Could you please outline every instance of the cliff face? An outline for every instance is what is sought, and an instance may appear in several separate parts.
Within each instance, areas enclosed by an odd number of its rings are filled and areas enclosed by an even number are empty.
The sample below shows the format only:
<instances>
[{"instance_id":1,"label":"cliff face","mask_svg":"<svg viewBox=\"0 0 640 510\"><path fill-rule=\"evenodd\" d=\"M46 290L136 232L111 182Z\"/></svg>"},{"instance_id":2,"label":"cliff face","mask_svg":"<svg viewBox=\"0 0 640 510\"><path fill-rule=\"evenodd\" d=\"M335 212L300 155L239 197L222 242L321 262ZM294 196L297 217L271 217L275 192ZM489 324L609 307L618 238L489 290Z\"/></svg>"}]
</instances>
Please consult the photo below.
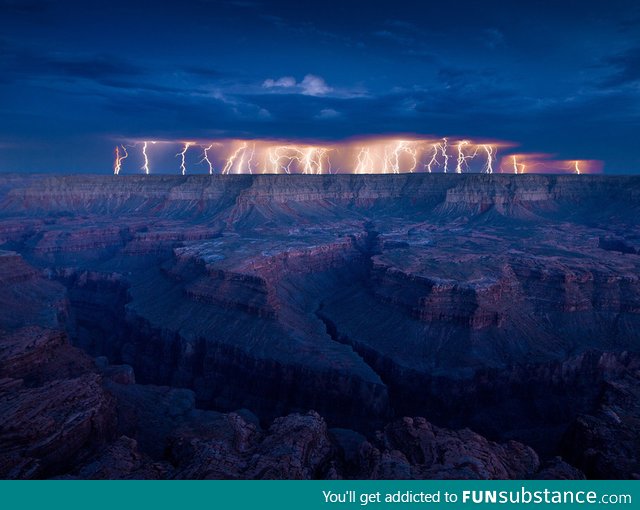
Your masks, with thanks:
<instances>
[{"instance_id":1,"label":"cliff face","mask_svg":"<svg viewBox=\"0 0 640 510\"><path fill-rule=\"evenodd\" d=\"M0 309L0 478L162 479L253 478L313 479L318 478L439 478L446 477L480 479L546 476L551 472L531 448L516 442L496 443L468 430L454 431L437 428L423 418L398 420L385 426L384 433L371 442L353 430L331 429L319 414L312 411L275 418L268 428L261 427L257 417L247 410L227 414L197 409L195 395L191 390L137 384L131 366L111 366L105 357L93 359L69 344L63 322L74 319L63 314L42 313L55 303L59 312L67 307L62 285L46 279L14 252L0 252L0 298L6 306ZM122 282L114 276L99 279L95 273L74 274L66 271L59 274L73 292L85 292L82 302L86 305L92 290L102 296L117 297ZM553 473L580 478L582 473L561 461L555 461ZM90 312L77 305L78 330L83 326L82 315ZM21 308L20 327L16 329L13 316Z\"/></svg>"},{"instance_id":2,"label":"cliff face","mask_svg":"<svg viewBox=\"0 0 640 510\"><path fill-rule=\"evenodd\" d=\"M618 357L640 351L640 228L635 220L640 212L640 179L632 177L579 176L406 174L373 176L26 176L0 176L0 249L0 277L6 290L0 297L9 309L1 329L9 362L0 365L5 377L34 381L28 391L47 381L47 361L77 356L68 339L92 356L106 356L109 363L132 365L137 383L184 388L194 392L194 406L226 412L247 407L266 425L277 416L316 410L331 427L355 429L367 436L400 416L425 416L441 427L471 427L498 441L517 439L532 445L543 457L569 450L579 466L588 462L567 441L586 435L584 425L599 419L603 390L619 380L629 381L630 363ZM128 439L112 446L111 455L125 455L141 469L151 469ZM410 460L412 477L435 473ZM615 371L599 362L603 355L617 360ZM628 433L607 432L597 437L628 438ZM72 364L64 378L86 373ZM367 463L385 453L373 445ZM604 477L607 463L591 471ZM251 466L244 466L237 476L249 476ZM120 381L127 380L129 372L116 371Z\"/></svg>"},{"instance_id":3,"label":"cliff face","mask_svg":"<svg viewBox=\"0 0 640 510\"><path fill-rule=\"evenodd\" d=\"M197 216L205 213L214 214L226 211L233 219L260 207L277 209L284 204L305 204L319 202L369 209L373 206L390 203L439 206L443 210L461 207L483 212L494 206L505 213L533 207L553 209L565 201L575 204L598 202L600 210L607 209L613 202L634 202L640 195L637 178L618 176L531 175L477 174L400 174L396 175L308 175L150 176L95 176L85 175L63 176L3 176L0 191L3 211L30 214L80 213L84 211L106 214L128 213L134 215L152 211L155 217L183 215Z\"/></svg>"},{"instance_id":4,"label":"cliff face","mask_svg":"<svg viewBox=\"0 0 640 510\"><path fill-rule=\"evenodd\" d=\"M105 443L115 429L115 410L112 399L101 386L99 376L91 372L92 362L81 351L70 345L64 327L68 306L63 285L44 279L15 252L0 252L0 478L29 478L50 476L72 459L91 452L93 448Z\"/></svg>"}]
</instances>

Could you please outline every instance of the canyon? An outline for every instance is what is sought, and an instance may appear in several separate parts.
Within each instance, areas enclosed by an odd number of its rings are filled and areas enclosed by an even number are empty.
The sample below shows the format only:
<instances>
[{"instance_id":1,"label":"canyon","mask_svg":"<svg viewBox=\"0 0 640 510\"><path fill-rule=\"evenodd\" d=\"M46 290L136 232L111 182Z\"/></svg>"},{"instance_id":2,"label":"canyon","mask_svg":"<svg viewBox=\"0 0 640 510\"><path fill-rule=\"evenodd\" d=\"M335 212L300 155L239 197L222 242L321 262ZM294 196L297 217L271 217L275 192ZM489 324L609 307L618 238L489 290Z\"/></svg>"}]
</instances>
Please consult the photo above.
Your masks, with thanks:
<instances>
[{"instance_id":1,"label":"canyon","mask_svg":"<svg viewBox=\"0 0 640 510\"><path fill-rule=\"evenodd\" d=\"M0 478L639 478L640 472L640 178L631 176L490 174L120 176L0 174Z\"/></svg>"}]
</instances>

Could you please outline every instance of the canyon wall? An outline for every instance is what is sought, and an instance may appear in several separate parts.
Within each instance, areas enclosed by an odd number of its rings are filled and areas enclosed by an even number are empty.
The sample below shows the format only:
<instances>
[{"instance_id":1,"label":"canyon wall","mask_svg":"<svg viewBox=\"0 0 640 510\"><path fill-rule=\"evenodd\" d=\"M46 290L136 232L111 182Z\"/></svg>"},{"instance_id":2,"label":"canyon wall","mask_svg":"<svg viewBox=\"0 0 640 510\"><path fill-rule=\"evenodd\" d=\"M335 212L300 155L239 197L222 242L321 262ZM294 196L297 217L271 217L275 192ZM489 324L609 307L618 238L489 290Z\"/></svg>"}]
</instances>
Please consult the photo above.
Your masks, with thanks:
<instances>
[{"instance_id":1,"label":"canyon wall","mask_svg":"<svg viewBox=\"0 0 640 510\"><path fill-rule=\"evenodd\" d=\"M405 174L401 175L83 176L0 176L0 278L11 292L0 296L8 304L1 345L36 343L50 355L13 346L11 364L0 365L6 377L27 381L29 393L48 381L45 360L74 358L82 350L108 367L127 365L131 369L75 368L64 377L93 377L92 406L106 417L95 441L91 431L76 449L95 453L116 434L135 435L125 426L126 402L135 396L117 386L124 381L135 387L170 387L204 412L228 413L245 407L257 417L256 430L268 430L279 416L317 412L329 430L351 430L368 438L406 416L425 416L430 422L419 430L471 428L497 442L516 440L531 445L544 460L562 453L590 475L633 476L634 460L622 472L612 470L610 462L579 452L590 427L598 427L597 449L606 438L634 441L614 422L603 425L603 396L617 385L633 388L635 355L640 349L640 208L640 178L599 176ZM435 472L411 462L411 477L432 476ZM114 454L138 448L125 440L112 446ZM32 472L41 477L53 472L47 465ZM364 467L356 462L346 470L353 474ZM35 321L24 310L40 310ZM256 473L246 466L238 477ZM417 427L407 421L393 427ZM30 305L12 306L20 298Z\"/></svg>"}]
</instances>

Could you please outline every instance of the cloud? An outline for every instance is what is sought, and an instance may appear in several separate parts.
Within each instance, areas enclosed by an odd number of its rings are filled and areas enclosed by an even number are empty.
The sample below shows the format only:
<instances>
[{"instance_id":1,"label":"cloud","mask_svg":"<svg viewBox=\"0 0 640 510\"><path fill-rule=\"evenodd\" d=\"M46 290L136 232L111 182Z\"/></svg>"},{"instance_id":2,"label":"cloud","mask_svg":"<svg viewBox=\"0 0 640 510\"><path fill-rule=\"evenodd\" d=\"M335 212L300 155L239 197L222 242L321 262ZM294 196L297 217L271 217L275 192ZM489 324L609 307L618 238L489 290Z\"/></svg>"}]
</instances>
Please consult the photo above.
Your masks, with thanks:
<instances>
[{"instance_id":1,"label":"cloud","mask_svg":"<svg viewBox=\"0 0 640 510\"><path fill-rule=\"evenodd\" d=\"M263 88L272 88L276 87L285 88L291 88L296 86L296 82L295 78L289 76L285 76L275 80L273 79L266 79L263 83Z\"/></svg>"},{"instance_id":2,"label":"cloud","mask_svg":"<svg viewBox=\"0 0 640 510\"><path fill-rule=\"evenodd\" d=\"M276 79L267 79L263 82L262 87L268 89L287 89L287 92L295 92L303 95L316 96L323 96L333 91L333 89L327 85L326 81L322 77L310 74L307 74L299 84L294 77L286 76Z\"/></svg>"},{"instance_id":3,"label":"cloud","mask_svg":"<svg viewBox=\"0 0 640 510\"><path fill-rule=\"evenodd\" d=\"M304 78L301 84L300 84L303 91L302 93L306 95L317 96L325 95L333 90L328 86L323 78L314 75L308 74Z\"/></svg>"},{"instance_id":4,"label":"cloud","mask_svg":"<svg viewBox=\"0 0 640 510\"><path fill-rule=\"evenodd\" d=\"M322 120L326 120L336 118L341 116L340 112L332 108L325 108L320 111L315 117L317 119Z\"/></svg>"}]
</instances>

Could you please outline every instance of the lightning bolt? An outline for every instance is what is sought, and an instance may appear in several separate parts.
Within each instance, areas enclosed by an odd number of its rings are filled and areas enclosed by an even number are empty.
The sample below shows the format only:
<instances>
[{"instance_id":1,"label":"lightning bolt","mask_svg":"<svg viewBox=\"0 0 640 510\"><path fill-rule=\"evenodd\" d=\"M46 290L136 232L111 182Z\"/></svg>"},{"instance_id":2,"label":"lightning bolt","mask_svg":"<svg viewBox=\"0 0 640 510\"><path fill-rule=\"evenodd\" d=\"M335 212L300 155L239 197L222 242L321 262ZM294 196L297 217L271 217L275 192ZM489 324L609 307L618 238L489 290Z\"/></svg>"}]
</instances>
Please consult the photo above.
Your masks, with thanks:
<instances>
[{"instance_id":1,"label":"lightning bolt","mask_svg":"<svg viewBox=\"0 0 640 510\"><path fill-rule=\"evenodd\" d=\"M525 172L526 167L524 163L518 164L517 162L517 158L514 154L512 157L514 172L516 174L521 174Z\"/></svg>"},{"instance_id":2,"label":"lightning bolt","mask_svg":"<svg viewBox=\"0 0 640 510\"><path fill-rule=\"evenodd\" d=\"M272 159L272 151L270 147L265 151L264 161L263 172L261 173L265 174L268 172L269 164L270 163L274 166L275 166ZM275 172L275 168L274 167L274 173L277 173Z\"/></svg>"},{"instance_id":3,"label":"lightning bolt","mask_svg":"<svg viewBox=\"0 0 640 510\"><path fill-rule=\"evenodd\" d=\"M493 173L493 165L495 158L495 150L493 146L485 144L481 146L487 154L487 159L483 169L484 172L489 174Z\"/></svg>"},{"instance_id":4,"label":"lightning bolt","mask_svg":"<svg viewBox=\"0 0 640 510\"><path fill-rule=\"evenodd\" d=\"M149 165L149 161L147 153L148 143L150 142L145 141L144 143L143 141L142 153L144 161L142 168L145 172L146 175L149 175L150 171ZM156 144L154 140L149 143Z\"/></svg>"},{"instance_id":5,"label":"lightning bolt","mask_svg":"<svg viewBox=\"0 0 640 510\"><path fill-rule=\"evenodd\" d=\"M213 165L208 156L208 152L213 146L213 144L211 144L207 147L203 147L203 158L198 162L201 163L206 162L208 166L209 170L209 175L213 175Z\"/></svg>"},{"instance_id":6,"label":"lightning bolt","mask_svg":"<svg viewBox=\"0 0 640 510\"><path fill-rule=\"evenodd\" d=\"M118 175L121 167L119 149L117 145L114 152L115 156L114 169L114 175Z\"/></svg>"},{"instance_id":7,"label":"lightning bolt","mask_svg":"<svg viewBox=\"0 0 640 510\"><path fill-rule=\"evenodd\" d=\"M500 153L503 145L499 143L479 143L466 139L454 139L450 142L448 138L434 139L403 139L387 137L381 137L363 141L346 140L342 143L316 144L286 142L282 143L264 139L213 141L207 144L198 143L201 158L198 164L205 163L211 176L219 158L225 163L215 172L223 174L249 174L273 172L279 174L330 174L335 171L359 174L381 173L394 174L415 172L419 165L420 171L437 172L441 168L444 173L448 173L450 158L456 158L455 172L460 174L471 171L480 171L488 174L505 171L520 174L533 171L556 172L560 170L577 174L589 173L602 166L600 162L588 160L554 160L552 155L539 153L511 153L504 156ZM139 140L129 145L119 144L114 147L113 174L120 175L130 147L141 148L143 162L142 169L146 175L150 174L150 145L162 142ZM196 142L174 142L182 148L176 155L180 160L181 174L186 176L189 150ZM479 155L478 165L470 162Z\"/></svg>"},{"instance_id":8,"label":"lightning bolt","mask_svg":"<svg viewBox=\"0 0 640 510\"><path fill-rule=\"evenodd\" d=\"M252 146L252 150L251 151L250 156L247 162L247 167L249 174L252 174L253 172L251 166L251 164L253 160L255 152L255 146L256 148L255 142Z\"/></svg>"},{"instance_id":9,"label":"lightning bolt","mask_svg":"<svg viewBox=\"0 0 640 510\"><path fill-rule=\"evenodd\" d=\"M402 153L408 154L412 159L412 166L408 170L411 174L417 165L417 151L411 147L409 142L405 141L399 141L394 144L393 150L389 153L385 150L384 173L388 173L389 167L393 173L398 175L400 172L400 157Z\"/></svg>"},{"instance_id":10,"label":"lightning bolt","mask_svg":"<svg viewBox=\"0 0 640 510\"><path fill-rule=\"evenodd\" d=\"M323 163L326 158L327 160L328 149L321 147L315 147L311 146L303 150L302 164L303 166L303 173L310 174L324 174L324 169Z\"/></svg>"},{"instance_id":11,"label":"lightning bolt","mask_svg":"<svg viewBox=\"0 0 640 510\"><path fill-rule=\"evenodd\" d=\"M386 147L384 148L383 165L383 174L388 174L392 166L391 164L390 157L388 153L389 149L390 148Z\"/></svg>"},{"instance_id":12,"label":"lightning bolt","mask_svg":"<svg viewBox=\"0 0 640 510\"><path fill-rule=\"evenodd\" d=\"M286 152L287 151L287 147L282 147L277 149L276 148L276 152L281 155L279 155L279 160L283 159L288 162L283 168L287 174L291 174L291 167L296 159L286 155L288 154ZM284 154L280 154L280 153L283 149L285 152Z\"/></svg>"},{"instance_id":13,"label":"lightning bolt","mask_svg":"<svg viewBox=\"0 0 640 510\"><path fill-rule=\"evenodd\" d=\"M268 148L268 158L272 166L275 173L279 173L280 169L289 175L293 168L304 174L320 174L324 173L324 161L328 159L327 155L329 151L327 148L311 146L307 147L286 145Z\"/></svg>"},{"instance_id":14,"label":"lightning bolt","mask_svg":"<svg viewBox=\"0 0 640 510\"><path fill-rule=\"evenodd\" d=\"M279 167L277 156L276 157L275 152L270 146L267 151L267 157L272 166L272 172L276 174L278 173ZM263 173L267 173L267 166L268 166L265 162L265 169Z\"/></svg>"},{"instance_id":15,"label":"lightning bolt","mask_svg":"<svg viewBox=\"0 0 640 510\"><path fill-rule=\"evenodd\" d=\"M186 155L188 148L194 144L191 142L185 142L182 151L177 154L176 153L176 157L181 157L181 163L180 167L182 175L186 175Z\"/></svg>"},{"instance_id":16,"label":"lightning bolt","mask_svg":"<svg viewBox=\"0 0 640 510\"><path fill-rule=\"evenodd\" d=\"M373 168L373 160L370 153L370 149L366 147L362 147L357 157L357 163L354 173L359 174L370 173Z\"/></svg>"},{"instance_id":17,"label":"lightning bolt","mask_svg":"<svg viewBox=\"0 0 640 510\"><path fill-rule=\"evenodd\" d=\"M418 163L417 156L417 150L407 145L403 150L412 157L412 166L407 170L411 173L413 173Z\"/></svg>"},{"instance_id":18,"label":"lightning bolt","mask_svg":"<svg viewBox=\"0 0 640 510\"><path fill-rule=\"evenodd\" d=\"M333 173L332 162L331 164L331 159L327 156L326 160L327 164L327 172L328 174L332 174Z\"/></svg>"},{"instance_id":19,"label":"lightning bolt","mask_svg":"<svg viewBox=\"0 0 640 510\"><path fill-rule=\"evenodd\" d=\"M318 165L315 160L316 148L310 147L303 151L302 161L303 167L303 174L309 174L318 173ZM314 172L314 167L316 169ZM320 165L321 168L321 162Z\"/></svg>"},{"instance_id":20,"label":"lightning bolt","mask_svg":"<svg viewBox=\"0 0 640 510\"><path fill-rule=\"evenodd\" d=\"M439 164L437 160L438 152L438 144L432 144L432 153L430 161L424 165L424 168L427 169L428 173L432 173L432 169L433 165L438 166Z\"/></svg>"},{"instance_id":21,"label":"lightning bolt","mask_svg":"<svg viewBox=\"0 0 640 510\"><path fill-rule=\"evenodd\" d=\"M472 159L477 155L478 149L476 148L475 152L471 155L464 155L464 148L471 143L467 140L461 140L457 145L457 149L458 155L457 160L456 173L463 173L463 167L469 169L468 165L467 160Z\"/></svg>"},{"instance_id":22,"label":"lightning bolt","mask_svg":"<svg viewBox=\"0 0 640 510\"><path fill-rule=\"evenodd\" d=\"M302 151L302 155L301 160L297 160L302 164L302 174L309 174L316 173L313 171L314 165L314 148L310 147ZM294 157L297 159L298 158L297 153Z\"/></svg>"},{"instance_id":23,"label":"lightning bolt","mask_svg":"<svg viewBox=\"0 0 640 510\"><path fill-rule=\"evenodd\" d=\"M446 137L443 140L442 144L439 144L440 149L443 157L444 159L444 173L447 173L448 169L448 165L449 157L447 150L448 141Z\"/></svg>"},{"instance_id":24,"label":"lightning bolt","mask_svg":"<svg viewBox=\"0 0 640 510\"><path fill-rule=\"evenodd\" d=\"M246 143L245 146L245 150L242 151L237 167L237 173L241 174L244 161L246 154Z\"/></svg>"},{"instance_id":25,"label":"lightning bolt","mask_svg":"<svg viewBox=\"0 0 640 510\"><path fill-rule=\"evenodd\" d=\"M122 161L128 157L128 154L126 149L124 145L121 145L124 155L122 156L120 155L120 151L118 146L115 147L115 154L114 173L115 175L119 175L122 165Z\"/></svg>"},{"instance_id":26,"label":"lightning bolt","mask_svg":"<svg viewBox=\"0 0 640 510\"><path fill-rule=\"evenodd\" d=\"M222 172L222 174L227 175L229 174L233 167L236 159L237 159L239 154L247 148L247 144L243 142L243 145L234 151L234 152L227 160Z\"/></svg>"}]
</instances>

